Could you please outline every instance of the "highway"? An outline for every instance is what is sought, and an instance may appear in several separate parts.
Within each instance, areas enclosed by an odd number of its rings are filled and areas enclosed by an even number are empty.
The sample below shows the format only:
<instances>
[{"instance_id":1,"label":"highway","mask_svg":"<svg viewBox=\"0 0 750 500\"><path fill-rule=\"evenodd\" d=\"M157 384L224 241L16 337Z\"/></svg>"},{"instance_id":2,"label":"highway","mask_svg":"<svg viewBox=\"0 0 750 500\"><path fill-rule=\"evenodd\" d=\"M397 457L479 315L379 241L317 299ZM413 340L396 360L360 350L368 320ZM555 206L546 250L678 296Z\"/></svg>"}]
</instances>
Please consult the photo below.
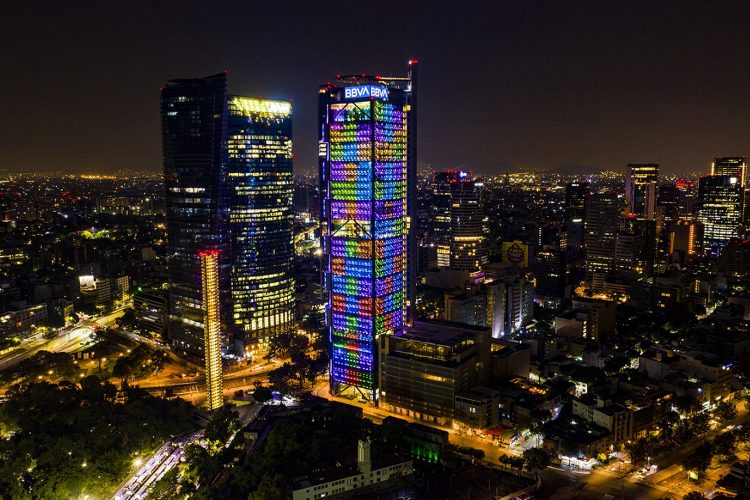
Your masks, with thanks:
<instances>
[{"instance_id":1,"label":"highway","mask_svg":"<svg viewBox=\"0 0 750 500\"><path fill-rule=\"evenodd\" d=\"M65 352L72 353L82 350L87 346L81 344L88 342L90 336L96 328L109 326L122 314L124 309L120 308L104 315L87 320L80 320L76 326L61 328L54 337L48 338L38 335L25 340L16 348L0 357L0 371L9 368L32 356L38 352L44 350L52 352Z\"/></svg>"},{"instance_id":2,"label":"highway","mask_svg":"<svg viewBox=\"0 0 750 500\"><path fill-rule=\"evenodd\" d=\"M166 443L144 463L136 463L136 468L114 495L110 498L116 500L142 499L147 497L149 488L160 479L183 459L186 445L193 443L201 443L204 436L204 430L200 429L189 434L171 440ZM236 408L239 414L240 430L257 417L262 405L253 405ZM240 431L238 430L228 441L226 446L230 445L234 438Z\"/></svg>"},{"instance_id":3,"label":"highway","mask_svg":"<svg viewBox=\"0 0 750 500\"><path fill-rule=\"evenodd\" d=\"M75 352L84 348L81 342L87 342L94 330L87 326L80 325L69 329L64 329L51 339L45 338L40 335L25 341L14 350L0 357L0 371L14 366L22 361L31 357L38 352L44 350L52 352Z\"/></svg>"},{"instance_id":4,"label":"highway","mask_svg":"<svg viewBox=\"0 0 750 500\"><path fill-rule=\"evenodd\" d=\"M150 458L144 464L136 463L136 467L140 466L131 475L112 497L116 500L139 499L145 498L151 485L158 481L170 470L182 460L186 445L199 442L203 438L204 430L200 429L192 433L171 440L166 443Z\"/></svg>"}]
</instances>

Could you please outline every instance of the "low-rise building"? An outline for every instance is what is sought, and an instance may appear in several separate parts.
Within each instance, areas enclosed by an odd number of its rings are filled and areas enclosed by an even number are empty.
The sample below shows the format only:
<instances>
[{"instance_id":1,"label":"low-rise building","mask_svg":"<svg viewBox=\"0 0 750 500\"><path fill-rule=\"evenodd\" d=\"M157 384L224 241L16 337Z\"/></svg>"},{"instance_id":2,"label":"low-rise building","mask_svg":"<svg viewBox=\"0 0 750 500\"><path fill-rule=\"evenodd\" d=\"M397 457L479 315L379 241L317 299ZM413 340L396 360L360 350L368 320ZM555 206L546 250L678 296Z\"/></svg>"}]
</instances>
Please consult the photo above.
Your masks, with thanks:
<instances>
[{"instance_id":1,"label":"low-rise building","mask_svg":"<svg viewBox=\"0 0 750 500\"><path fill-rule=\"evenodd\" d=\"M413 474L413 460L406 460L396 455L391 455L373 458L371 455L370 442L362 440L358 444L358 451L356 465L338 467L334 470L299 477L294 479L291 486L291 496L293 500L314 500L349 494L363 494L391 487L398 481Z\"/></svg>"},{"instance_id":2,"label":"low-rise building","mask_svg":"<svg viewBox=\"0 0 750 500\"><path fill-rule=\"evenodd\" d=\"M382 337L381 376L381 398L385 406L393 412L410 416L433 423L447 424L454 418L455 395L464 393L476 386L487 382L490 374L490 329L446 322L415 322L411 328L398 334Z\"/></svg>"}]
</instances>

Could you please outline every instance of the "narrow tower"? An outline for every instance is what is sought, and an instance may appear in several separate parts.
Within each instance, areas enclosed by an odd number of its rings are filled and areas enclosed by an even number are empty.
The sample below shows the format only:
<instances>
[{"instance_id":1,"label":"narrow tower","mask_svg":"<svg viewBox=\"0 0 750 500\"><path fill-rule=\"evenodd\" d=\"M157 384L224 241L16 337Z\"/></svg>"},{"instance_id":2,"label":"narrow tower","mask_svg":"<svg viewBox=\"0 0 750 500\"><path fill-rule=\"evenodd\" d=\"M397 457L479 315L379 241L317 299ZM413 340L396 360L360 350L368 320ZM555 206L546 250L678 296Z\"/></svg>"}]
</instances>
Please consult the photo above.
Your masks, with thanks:
<instances>
[{"instance_id":1,"label":"narrow tower","mask_svg":"<svg viewBox=\"0 0 750 500\"><path fill-rule=\"evenodd\" d=\"M328 297L327 320L332 351L330 374L331 392L337 394L351 388L371 402L378 401L378 340L380 336L399 332L409 320L409 310L413 306L414 272L414 218L410 212L413 208L416 159L414 81L416 61L411 60L408 77L387 77L360 75L344 76L320 88L320 176L323 201L321 209L324 285Z\"/></svg>"},{"instance_id":2,"label":"narrow tower","mask_svg":"<svg viewBox=\"0 0 750 500\"><path fill-rule=\"evenodd\" d=\"M206 373L207 406L210 411L220 408L223 404L222 376L221 337L220 304L219 297L219 250L201 250L199 254L201 266L202 296L204 336L204 346Z\"/></svg>"}]
</instances>

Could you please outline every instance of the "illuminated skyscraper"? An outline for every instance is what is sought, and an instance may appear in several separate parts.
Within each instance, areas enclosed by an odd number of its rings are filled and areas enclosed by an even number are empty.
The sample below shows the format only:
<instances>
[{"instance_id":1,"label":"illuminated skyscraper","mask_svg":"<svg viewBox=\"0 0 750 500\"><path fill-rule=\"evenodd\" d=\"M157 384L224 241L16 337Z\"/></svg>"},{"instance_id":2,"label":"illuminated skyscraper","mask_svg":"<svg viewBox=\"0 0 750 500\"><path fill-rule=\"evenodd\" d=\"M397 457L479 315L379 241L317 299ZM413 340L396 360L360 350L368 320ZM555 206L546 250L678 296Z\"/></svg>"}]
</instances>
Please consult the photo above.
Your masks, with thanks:
<instances>
[{"instance_id":1,"label":"illuminated skyscraper","mask_svg":"<svg viewBox=\"0 0 750 500\"><path fill-rule=\"evenodd\" d=\"M408 77L345 76L320 88L320 158L322 246L324 250L324 285L328 296L327 321L332 351L330 372L331 392L339 393L351 387L374 403L378 398L378 340L380 336L401 331L413 306L416 253L412 213L415 208L416 150L416 61L410 61Z\"/></svg>"},{"instance_id":2,"label":"illuminated skyscraper","mask_svg":"<svg viewBox=\"0 0 750 500\"><path fill-rule=\"evenodd\" d=\"M590 184L587 182L573 182L566 185L565 194L565 215L564 219L565 223L585 223L590 194Z\"/></svg>"},{"instance_id":3,"label":"illuminated skyscraper","mask_svg":"<svg viewBox=\"0 0 750 500\"><path fill-rule=\"evenodd\" d=\"M740 177L729 175L711 175L700 178L698 194L698 220L704 225L704 250L716 256L720 253L721 249L731 238L739 236L742 222L743 192Z\"/></svg>"},{"instance_id":4,"label":"illuminated skyscraper","mask_svg":"<svg viewBox=\"0 0 750 500\"><path fill-rule=\"evenodd\" d=\"M713 159L711 170L711 175L725 175L738 177L742 186L747 187L748 180L747 175L747 157L718 157Z\"/></svg>"},{"instance_id":5,"label":"illuminated skyscraper","mask_svg":"<svg viewBox=\"0 0 750 500\"><path fill-rule=\"evenodd\" d=\"M231 280L232 314L232 329L237 350L242 352L255 343L292 330L294 318L293 235L294 212L292 206L293 188L292 143L292 119L290 102L234 96L230 96L228 102L227 170L226 190L229 210L228 222L232 262Z\"/></svg>"},{"instance_id":6,"label":"illuminated skyscraper","mask_svg":"<svg viewBox=\"0 0 750 500\"><path fill-rule=\"evenodd\" d=\"M586 222L586 239L587 243L586 254L586 271L592 281L592 285L595 290L603 285L603 277L614 269L614 256L619 217L621 213L622 201L614 192L592 194Z\"/></svg>"},{"instance_id":7,"label":"illuminated skyscraper","mask_svg":"<svg viewBox=\"0 0 750 500\"><path fill-rule=\"evenodd\" d=\"M454 177L451 182L451 204L450 208L451 250L450 265L451 269L473 272L480 271L488 262L488 256L485 243L484 224L484 216L480 200L480 191L482 183L474 180L469 172L461 171L453 171Z\"/></svg>"},{"instance_id":8,"label":"illuminated skyscraper","mask_svg":"<svg viewBox=\"0 0 750 500\"><path fill-rule=\"evenodd\" d=\"M625 190L626 198L628 205L628 212L647 219L654 219L656 215L657 193L657 188L659 168L659 164L651 163L647 164L628 164L629 171L626 176Z\"/></svg>"},{"instance_id":9,"label":"illuminated skyscraper","mask_svg":"<svg viewBox=\"0 0 750 500\"><path fill-rule=\"evenodd\" d=\"M161 91L161 117L167 217L167 263L169 284L168 301L168 338L174 348L203 356L203 314L201 301L199 249L214 248L225 250L226 244L224 220L225 212L221 191L225 176L224 169L225 159L227 79L225 73L204 78L172 80ZM222 251L219 264L222 315L227 318L229 311L229 267L228 252Z\"/></svg>"},{"instance_id":10,"label":"illuminated skyscraper","mask_svg":"<svg viewBox=\"0 0 750 500\"><path fill-rule=\"evenodd\" d=\"M170 81L162 90L161 105L167 208L169 295L169 340L175 348L203 355L203 318L201 302L199 250L207 248L219 250L219 286L220 312L225 340L234 335L236 348L242 353L251 344L292 329L294 316L294 280L292 274L293 243L291 103L227 95L226 73L205 78Z\"/></svg>"},{"instance_id":11,"label":"illuminated skyscraper","mask_svg":"<svg viewBox=\"0 0 750 500\"><path fill-rule=\"evenodd\" d=\"M221 326L219 288L219 250L203 250L198 253L200 259L201 271L203 317L205 365L206 369L206 380L207 402L209 410L219 409L223 404L222 369L221 342Z\"/></svg>"}]
</instances>

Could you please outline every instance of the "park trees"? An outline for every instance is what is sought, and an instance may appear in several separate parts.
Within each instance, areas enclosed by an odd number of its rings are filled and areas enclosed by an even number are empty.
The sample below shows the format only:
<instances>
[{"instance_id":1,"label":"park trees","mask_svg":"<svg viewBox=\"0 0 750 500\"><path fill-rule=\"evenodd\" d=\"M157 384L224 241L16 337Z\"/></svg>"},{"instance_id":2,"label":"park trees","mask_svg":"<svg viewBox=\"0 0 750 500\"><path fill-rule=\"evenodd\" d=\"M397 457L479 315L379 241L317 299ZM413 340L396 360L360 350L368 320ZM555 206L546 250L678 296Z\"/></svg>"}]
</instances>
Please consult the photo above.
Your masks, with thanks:
<instances>
[{"instance_id":1,"label":"park trees","mask_svg":"<svg viewBox=\"0 0 750 500\"><path fill-rule=\"evenodd\" d=\"M547 452L541 448L531 448L523 451L523 458L525 467L533 473L537 478L540 471L546 468L550 463L550 458Z\"/></svg>"}]
</instances>

